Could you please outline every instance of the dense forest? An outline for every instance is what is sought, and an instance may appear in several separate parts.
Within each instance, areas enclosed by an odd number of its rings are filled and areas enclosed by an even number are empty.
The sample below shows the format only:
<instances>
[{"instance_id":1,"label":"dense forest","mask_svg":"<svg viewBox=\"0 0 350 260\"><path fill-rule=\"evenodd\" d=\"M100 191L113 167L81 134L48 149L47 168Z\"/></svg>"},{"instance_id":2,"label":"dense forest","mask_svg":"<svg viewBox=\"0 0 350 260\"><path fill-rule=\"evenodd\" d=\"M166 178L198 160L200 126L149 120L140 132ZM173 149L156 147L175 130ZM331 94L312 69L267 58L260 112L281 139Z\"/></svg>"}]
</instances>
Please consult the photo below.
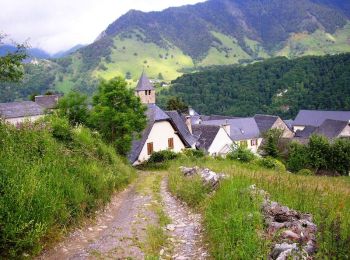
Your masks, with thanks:
<instances>
[{"instance_id":1,"label":"dense forest","mask_svg":"<svg viewBox=\"0 0 350 260\"><path fill-rule=\"evenodd\" d=\"M268 113L280 115L284 118L294 117L300 109L317 109L350 110L350 53L332 56L316 57L305 57L292 60L285 58L275 58L243 67L239 66L221 66L197 73L185 75L172 82L172 88L163 91L159 94L160 105L164 106L170 98L176 96L202 114L216 114L242 116L249 116L259 113Z\"/></svg>"}]
</instances>

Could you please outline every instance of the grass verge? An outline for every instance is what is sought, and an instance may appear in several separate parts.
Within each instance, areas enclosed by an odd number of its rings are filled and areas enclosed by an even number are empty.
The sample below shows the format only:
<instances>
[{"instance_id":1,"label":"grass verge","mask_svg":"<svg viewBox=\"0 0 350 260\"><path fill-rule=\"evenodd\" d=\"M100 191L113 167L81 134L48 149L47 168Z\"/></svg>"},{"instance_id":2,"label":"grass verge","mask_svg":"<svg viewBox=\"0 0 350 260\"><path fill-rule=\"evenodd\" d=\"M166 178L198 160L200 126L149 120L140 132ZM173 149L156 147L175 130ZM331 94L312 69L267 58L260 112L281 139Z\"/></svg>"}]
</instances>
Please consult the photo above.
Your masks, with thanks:
<instances>
[{"instance_id":1,"label":"grass verge","mask_svg":"<svg viewBox=\"0 0 350 260\"><path fill-rule=\"evenodd\" d=\"M284 172L279 172L265 169L253 164L244 164L227 160L217 160L208 158L197 160L183 158L173 162L169 169L171 173L169 180L169 186L175 195L187 201L190 205L194 205L203 213L207 235L211 248L211 253L214 258L223 259L231 258L235 259L250 258L265 258L269 250L269 241L265 242L262 235L263 230L262 217L258 203L250 199L245 190L249 185L254 184L270 193L273 200L277 201L291 208L312 214L318 227L318 235L317 240L319 248L316 258L325 258L346 259L350 257L350 179L346 177L340 177L336 178L315 176L300 176ZM207 167L217 172L223 172L231 176L230 180L223 182L218 191L212 196L205 196L205 192L192 192L198 189L198 180L189 180L182 176L178 169L179 165Z\"/></svg>"},{"instance_id":2,"label":"grass verge","mask_svg":"<svg viewBox=\"0 0 350 260\"><path fill-rule=\"evenodd\" d=\"M26 125L19 129L0 123L0 258L19 258L39 254L44 247L58 240L66 230L78 224L85 218L93 215L96 210L108 202L112 193L124 186L135 176L135 171L117 156L113 148L102 142L98 135L83 127L71 129L67 121L60 119L53 119L49 122L41 122L35 125Z\"/></svg>"}]
</instances>

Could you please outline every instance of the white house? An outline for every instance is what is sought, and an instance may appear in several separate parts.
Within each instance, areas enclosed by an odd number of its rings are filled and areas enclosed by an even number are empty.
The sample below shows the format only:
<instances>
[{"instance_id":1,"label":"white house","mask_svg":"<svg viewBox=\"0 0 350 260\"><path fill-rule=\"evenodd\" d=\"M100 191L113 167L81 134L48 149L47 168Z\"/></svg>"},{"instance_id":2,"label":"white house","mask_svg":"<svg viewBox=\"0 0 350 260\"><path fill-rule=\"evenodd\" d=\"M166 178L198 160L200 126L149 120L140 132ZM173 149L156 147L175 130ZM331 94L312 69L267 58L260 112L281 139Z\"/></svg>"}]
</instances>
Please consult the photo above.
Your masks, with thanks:
<instances>
[{"instance_id":1,"label":"white house","mask_svg":"<svg viewBox=\"0 0 350 260\"><path fill-rule=\"evenodd\" d=\"M263 140L261 136L260 131L256 122L254 118L233 118L229 119L223 119L215 120L201 121L201 124L207 125L224 126L229 126L228 130L230 137L235 144L241 146L246 147L254 153L258 153L258 149L260 146Z\"/></svg>"},{"instance_id":2,"label":"white house","mask_svg":"<svg viewBox=\"0 0 350 260\"><path fill-rule=\"evenodd\" d=\"M140 139L135 139L132 144L132 149L128 156L129 160L133 165L137 165L149 159L153 152L156 152L164 150L170 150L178 153L187 148L194 147L195 141L196 141L187 128L184 122L176 111L170 111L166 112L159 108L155 103L155 90L146 75L143 73L136 88L135 93L147 107L147 112L148 124L145 130L144 130Z\"/></svg>"},{"instance_id":3,"label":"white house","mask_svg":"<svg viewBox=\"0 0 350 260\"><path fill-rule=\"evenodd\" d=\"M198 125L192 125L193 133L198 139L196 145L196 149L201 149L205 151L212 156L226 156L232 149L233 142L228 133L230 131L226 128L230 126L222 126L210 125L198 124Z\"/></svg>"}]
</instances>

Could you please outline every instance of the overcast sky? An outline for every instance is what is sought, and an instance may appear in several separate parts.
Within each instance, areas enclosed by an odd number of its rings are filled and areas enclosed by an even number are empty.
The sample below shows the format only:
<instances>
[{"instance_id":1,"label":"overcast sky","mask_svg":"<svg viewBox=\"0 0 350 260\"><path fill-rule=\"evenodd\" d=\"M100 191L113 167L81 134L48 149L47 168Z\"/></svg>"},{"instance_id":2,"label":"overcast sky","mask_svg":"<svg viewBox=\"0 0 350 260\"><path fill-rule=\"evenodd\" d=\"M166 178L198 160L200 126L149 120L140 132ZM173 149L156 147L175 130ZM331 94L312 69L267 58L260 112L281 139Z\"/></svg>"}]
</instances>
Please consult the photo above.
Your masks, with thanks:
<instances>
[{"instance_id":1,"label":"overcast sky","mask_svg":"<svg viewBox=\"0 0 350 260\"><path fill-rule=\"evenodd\" d=\"M22 42L29 39L29 44L33 47L38 47L52 53L67 49L81 43L84 44L91 43L107 26L129 10L134 9L145 11L161 10L171 6L178 6L186 4L192 4L205 1L203 0L0 0L0 32L8 34L14 40L18 42Z\"/></svg>"}]
</instances>

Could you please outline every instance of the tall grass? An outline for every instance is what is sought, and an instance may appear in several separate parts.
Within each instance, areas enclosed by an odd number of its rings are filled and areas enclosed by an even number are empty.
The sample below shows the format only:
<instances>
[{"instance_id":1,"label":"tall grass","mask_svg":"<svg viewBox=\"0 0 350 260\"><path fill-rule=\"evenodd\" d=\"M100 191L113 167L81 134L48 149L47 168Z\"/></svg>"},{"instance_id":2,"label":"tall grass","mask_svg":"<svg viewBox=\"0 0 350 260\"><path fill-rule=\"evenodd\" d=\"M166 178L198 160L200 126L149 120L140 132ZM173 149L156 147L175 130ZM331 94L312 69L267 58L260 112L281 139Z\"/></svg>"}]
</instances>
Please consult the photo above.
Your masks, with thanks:
<instances>
[{"instance_id":1,"label":"tall grass","mask_svg":"<svg viewBox=\"0 0 350 260\"><path fill-rule=\"evenodd\" d=\"M178 168L179 165L207 167L217 172L223 172L232 176L231 180L224 183L213 197L203 199L200 205L205 217L205 222L208 238L212 247L212 254L219 259L224 259L230 255L234 258L245 258L244 252L249 252L248 248L242 247L239 251L236 244L241 245L251 244L256 250L255 258L261 256L266 245L256 239L264 240L260 235L260 222L255 222L255 237L251 234L252 226L249 219L244 217L251 206L252 215L248 215L253 218L257 212L253 202L249 202L244 191L244 187L254 184L270 193L273 200L277 201L294 209L312 214L318 227L318 249L317 258L346 259L350 258L350 179L346 177L299 176L285 172L280 172L264 169L254 164L243 164L227 160L218 160L210 159L194 160L183 159L172 163L169 171L176 175L180 175ZM171 189L181 198L181 187ZM236 233L241 234L239 240L235 241ZM182 185L181 181L169 185ZM196 199L192 197L190 201Z\"/></svg>"},{"instance_id":2,"label":"tall grass","mask_svg":"<svg viewBox=\"0 0 350 260\"><path fill-rule=\"evenodd\" d=\"M133 170L116 155L113 148L103 143L98 135L83 127L71 129L64 119L52 119L47 122L24 126L18 129L0 123L0 257L11 258L19 258L24 254L33 255L38 254L44 246L58 238L67 228L78 223L83 218L90 215L107 202L114 191L127 183L134 174ZM57 131L57 125L61 126L60 131Z\"/></svg>"}]
</instances>

